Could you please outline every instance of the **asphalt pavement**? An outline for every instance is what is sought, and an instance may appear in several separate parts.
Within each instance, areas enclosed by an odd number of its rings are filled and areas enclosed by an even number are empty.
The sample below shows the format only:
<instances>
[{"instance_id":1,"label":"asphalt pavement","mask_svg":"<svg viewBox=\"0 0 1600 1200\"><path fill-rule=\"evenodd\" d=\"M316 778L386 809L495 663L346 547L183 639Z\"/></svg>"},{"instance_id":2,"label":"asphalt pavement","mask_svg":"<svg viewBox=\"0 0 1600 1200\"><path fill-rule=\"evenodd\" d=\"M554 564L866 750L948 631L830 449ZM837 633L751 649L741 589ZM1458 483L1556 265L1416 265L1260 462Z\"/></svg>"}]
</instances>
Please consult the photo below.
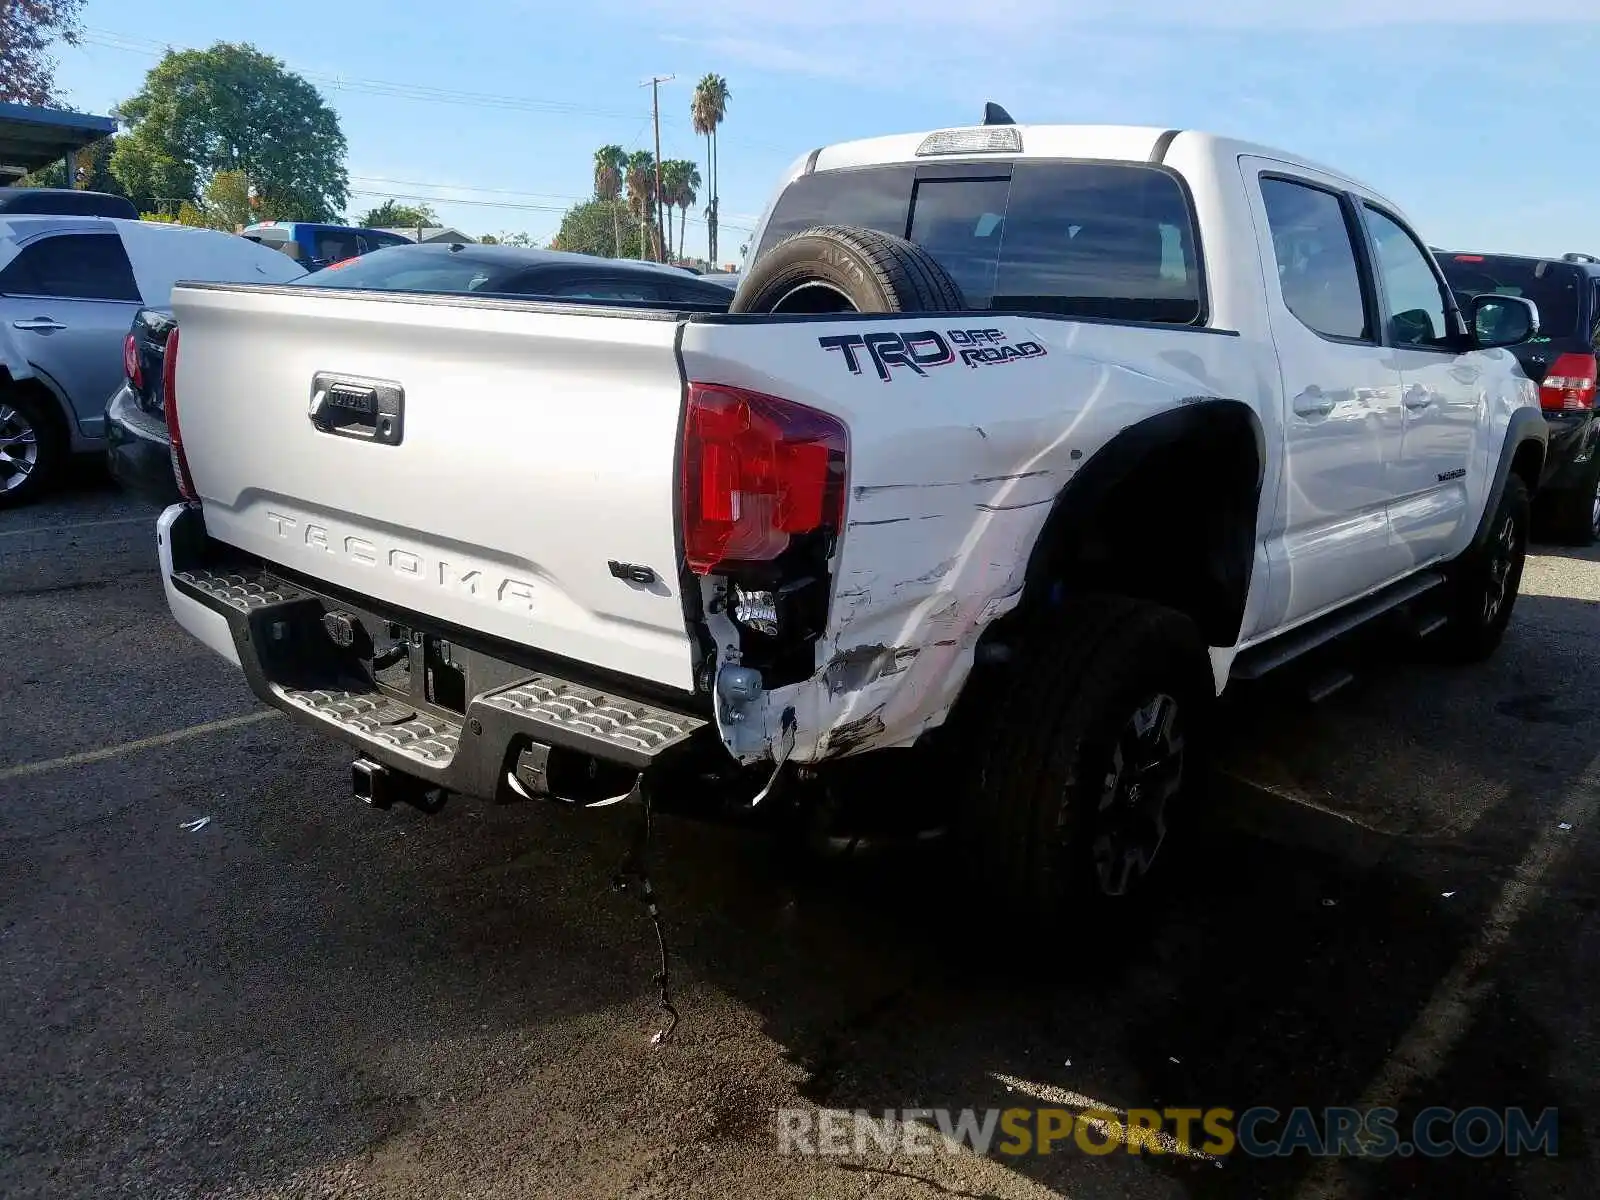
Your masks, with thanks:
<instances>
[{"instance_id":1,"label":"asphalt pavement","mask_svg":"<svg viewBox=\"0 0 1600 1200\"><path fill-rule=\"evenodd\" d=\"M1047 945L1024 941L1025 915L985 910L926 848L836 865L799 861L763 830L678 816L658 821L655 883L666 913L680 1028L656 1046L656 941L635 900L608 886L633 829L624 814L451 802L439 813L371 810L350 799L347 750L257 705L237 673L170 622L156 573L152 510L90 475L66 492L0 518L0 1196L25 1197L1098 1197L1591 1196L1597 1172L1600 806L1600 553L1538 549L1502 652L1481 668L1444 668L1383 639L1348 651L1357 681L1315 708L1295 701L1293 679L1232 699L1212 805L1175 854L1162 890L1118 925L1067 918ZM934 1108L1198 1109L1388 1104L1560 1111L1557 1154L1334 1159L1079 1151L1067 1141L1050 1154L779 1153L778 1111Z\"/></svg>"}]
</instances>

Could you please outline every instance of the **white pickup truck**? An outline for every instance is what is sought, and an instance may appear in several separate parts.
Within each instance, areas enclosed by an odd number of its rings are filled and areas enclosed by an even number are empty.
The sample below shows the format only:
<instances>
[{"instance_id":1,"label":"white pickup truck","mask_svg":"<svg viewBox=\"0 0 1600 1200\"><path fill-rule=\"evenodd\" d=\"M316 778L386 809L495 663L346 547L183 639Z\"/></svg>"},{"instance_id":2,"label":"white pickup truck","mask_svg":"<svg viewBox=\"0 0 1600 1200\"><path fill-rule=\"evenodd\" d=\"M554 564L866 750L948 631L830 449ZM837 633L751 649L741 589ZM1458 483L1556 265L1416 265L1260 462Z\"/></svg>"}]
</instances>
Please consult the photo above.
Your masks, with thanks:
<instances>
[{"instance_id":1,"label":"white pickup truck","mask_svg":"<svg viewBox=\"0 0 1600 1200\"><path fill-rule=\"evenodd\" d=\"M479 797L543 792L587 803L628 789L684 747L705 744L759 787L783 768L942 742L961 769L963 843L997 894L1033 902L1134 889L1195 786L1215 696L1381 614L1400 610L1452 658L1481 659L1499 642L1516 595L1546 435L1536 393L1505 348L1537 332L1538 312L1526 299L1478 296L1464 313L1397 206L1343 174L1275 150L1185 130L1015 124L993 108L982 125L831 145L796 161L764 216L730 313L342 289L334 271L289 286L180 285L166 409L184 502L159 519L160 558L171 611L186 629L234 662L264 701L357 747L357 790L372 796L400 779Z\"/></svg>"}]
</instances>

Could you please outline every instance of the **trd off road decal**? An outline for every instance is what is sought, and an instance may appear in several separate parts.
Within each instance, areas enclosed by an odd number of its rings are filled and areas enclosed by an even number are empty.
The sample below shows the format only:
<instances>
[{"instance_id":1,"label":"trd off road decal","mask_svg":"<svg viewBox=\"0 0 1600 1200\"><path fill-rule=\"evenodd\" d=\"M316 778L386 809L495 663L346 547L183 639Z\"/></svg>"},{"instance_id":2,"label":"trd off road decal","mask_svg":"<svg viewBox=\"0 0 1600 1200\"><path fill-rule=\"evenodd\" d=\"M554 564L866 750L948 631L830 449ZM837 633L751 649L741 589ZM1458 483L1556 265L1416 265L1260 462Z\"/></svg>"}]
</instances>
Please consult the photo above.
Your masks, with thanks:
<instances>
[{"instance_id":1,"label":"trd off road decal","mask_svg":"<svg viewBox=\"0 0 1600 1200\"><path fill-rule=\"evenodd\" d=\"M818 337L819 345L826 351L838 351L851 374L862 374L862 357L869 359L879 379L886 382L891 380L893 367L905 367L917 376L926 376L927 368L948 366L958 361L969 367L997 365L1046 356L1047 350L1036 341L1009 343L1003 330L992 329L952 329L941 332L932 330L904 333L884 331Z\"/></svg>"}]
</instances>

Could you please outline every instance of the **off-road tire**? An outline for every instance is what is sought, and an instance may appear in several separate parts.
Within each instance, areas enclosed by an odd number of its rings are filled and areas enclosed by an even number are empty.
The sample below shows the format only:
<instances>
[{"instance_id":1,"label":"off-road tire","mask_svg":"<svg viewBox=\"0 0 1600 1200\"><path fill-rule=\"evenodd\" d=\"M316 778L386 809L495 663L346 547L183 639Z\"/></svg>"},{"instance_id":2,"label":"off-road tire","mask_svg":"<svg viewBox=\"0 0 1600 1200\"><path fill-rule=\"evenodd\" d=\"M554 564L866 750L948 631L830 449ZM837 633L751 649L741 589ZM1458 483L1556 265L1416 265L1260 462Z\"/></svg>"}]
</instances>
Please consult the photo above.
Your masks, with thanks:
<instances>
[{"instance_id":1,"label":"off-road tire","mask_svg":"<svg viewBox=\"0 0 1600 1200\"><path fill-rule=\"evenodd\" d=\"M1489 657L1501 643L1517 597L1525 561L1531 512L1528 488L1522 479L1513 474L1508 479L1484 541L1467 551L1448 571L1445 627L1428 639L1442 660L1460 663L1479 662ZM1497 593L1498 604L1490 604Z\"/></svg>"},{"instance_id":2,"label":"off-road tire","mask_svg":"<svg viewBox=\"0 0 1600 1200\"><path fill-rule=\"evenodd\" d=\"M68 446L51 403L32 390L10 386L0 386L0 438L15 436L19 425L6 419L9 410L30 430L34 439L34 458L26 475L11 467L0 464L0 509L20 506L37 500L59 477L67 457ZM11 487L5 485L12 480L21 480Z\"/></svg>"},{"instance_id":3,"label":"off-road tire","mask_svg":"<svg viewBox=\"0 0 1600 1200\"><path fill-rule=\"evenodd\" d=\"M1012 675L993 709L981 747L973 790L959 817L963 846L979 884L990 895L1035 916L1059 912L1068 902L1112 900L1094 860L1103 820L1102 805L1118 736L1152 695L1175 700L1181 730L1180 781L1165 803L1165 838L1158 841L1152 862L1169 853L1173 830L1196 805L1204 788L1209 727L1216 694L1204 641L1190 617L1154 603L1121 597L1091 595L1072 600L1040 621L1019 649ZM1115 898L1133 897L1149 888L1147 871Z\"/></svg>"},{"instance_id":4,"label":"off-road tire","mask_svg":"<svg viewBox=\"0 0 1600 1200\"><path fill-rule=\"evenodd\" d=\"M958 284L930 253L906 239L863 228L824 225L794 234L763 253L740 284L729 310L734 313L771 313L777 311L854 311L860 313L959 311L967 306ZM802 299L808 295L824 307L810 307Z\"/></svg>"}]
</instances>

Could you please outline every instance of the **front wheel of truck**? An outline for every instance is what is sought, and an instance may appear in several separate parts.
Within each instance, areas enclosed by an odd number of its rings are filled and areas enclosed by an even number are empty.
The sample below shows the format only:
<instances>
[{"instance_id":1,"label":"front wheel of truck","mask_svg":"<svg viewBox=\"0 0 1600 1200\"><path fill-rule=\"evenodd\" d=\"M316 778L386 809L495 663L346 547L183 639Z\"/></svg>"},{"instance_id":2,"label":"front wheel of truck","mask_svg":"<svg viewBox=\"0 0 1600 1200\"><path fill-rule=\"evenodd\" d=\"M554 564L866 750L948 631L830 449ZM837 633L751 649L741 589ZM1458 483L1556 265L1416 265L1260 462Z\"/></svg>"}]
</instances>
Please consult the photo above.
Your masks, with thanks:
<instances>
[{"instance_id":1,"label":"front wheel of truck","mask_svg":"<svg viewBox=\"0 0 1600 1200\"><path fill-rule=\"evenodd\" d=\"M1037 911L1058 911L1070 901L1120 899L1144 892L1152 868L1205 785L1204 762L1215 695L1208 655L1196 626L1186 615L1150 602L1115 596L1083 596L1057 609L1025 639L980 751L975 790L963 810L967 845L985 890Z\"/></svg>"},{"instance_id":2,"label":"front wheel of truck","mask_svg":"<svg viewBox=\"0 0 1600 1200\"><path fill-rule=\"evenodd\" d=\"M1485 539L1462 556L1451 568L1447 585L1447 625L1431 639L1446 662L1471 663L1487 659L1501 643L1520 589L1527 548L1531 508L1527 486L1519 476L1509 476Z\"/></svg>"}]
</instances>

